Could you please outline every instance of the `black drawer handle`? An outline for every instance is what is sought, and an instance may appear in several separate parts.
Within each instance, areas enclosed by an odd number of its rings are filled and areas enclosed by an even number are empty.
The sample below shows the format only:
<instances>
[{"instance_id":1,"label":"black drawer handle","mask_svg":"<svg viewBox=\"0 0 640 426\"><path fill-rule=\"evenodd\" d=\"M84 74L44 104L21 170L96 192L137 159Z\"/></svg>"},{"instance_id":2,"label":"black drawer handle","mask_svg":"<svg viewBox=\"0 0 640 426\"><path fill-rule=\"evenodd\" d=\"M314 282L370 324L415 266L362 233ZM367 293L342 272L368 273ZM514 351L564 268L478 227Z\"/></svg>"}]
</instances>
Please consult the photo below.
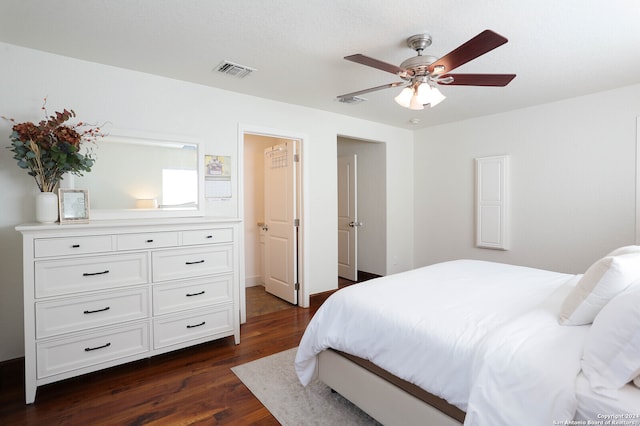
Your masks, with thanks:
<instances>
[{"instance_id":1,"label":"black drawer handle","mask_svg":"<svg viewBox=\"0 0 640 426\"><path fill-rule=\"evenodd\" d=\"M101 275L109 273L109 270L104 270L106 271L91 273L83 273L83 276L90 276Z\"/></svg>"},{"instance_id":2,"label":"black drawer handle","mask_svg":"<svg viewBox=\"0 0 640 426\"><path fill-rule=\"evenodd\" d=\"M204 258L203 260L195 261L188 262L190 261L185 262L186 265L199 264L203 263L205 262Z\"/></svg>"},{"instance_id":3,"label":"black drawer handle","mask_svg":"<svg viewBox=\"0 0 640 426\"><path fill-rule=\"evenodd\" d=\"M214 237L212 235L208 235L204 238L208 239L212 239Z\"/></svg>"},{"instance_id":4,"label":"black drawer handle","mask_svg":"<svg viewBox=\"0 0 640 426\"><path fill-rule=\"evenodd\" d=\"M146 240L147 243L151 243L155 240L151 239Z\"/></svg>"},{"instance_id":5,"label":"black drawer handle","mask_svg":"<svg viewBox=\"0 0 640 426\"><path fill-rule=\"evenodd\" d=\"M204 321L200 323L195 325L187 325L186 327L189 329L199 327L205 325L205 321Z\"/></svg>"},{"instance_id":6,"label":"black drawer handle","mask_svg":"<svg viewBox=\"0 0 640 426\"><path fill-rule=\"evenodd\" d=\"M78 244L74 244L70 247L74 248L78 248L81 246Z\"/></svg>"},{"instance_id":7,"label":"black drawer handle","mask_svg":"<svg viewBox=\"0 0 640 426\"><path fill-rule=\"evenodd\" d=\"M186 297L189 297L201 295L205 293L205 291L201 291L197 293L190 293L186 294Z\"/></svg>"},{"instance_id":8,"label":"black drawer handle","mask_svg":"<svg viewBox=\"0 0 640 426\"><path fill-rule=\"evenodd\" d=\"M108 306L106 307L101 309L93 310L86 310L85 309L84 314L90 314L107 311L111 308Z\"/></svg>"},{"instance_id":9,"label":"black drawer handle","mask_svg":"<svg viewBox=\"0 0 640 426\"><path fill-rule=\"evenodd\" d=\"M112 344L110 343L105 343L107 344L101 346L90 348L92 347L88 347L83 350L87 352L93 351L104 348L108 347Z\"/></svg>"}]
</instances>

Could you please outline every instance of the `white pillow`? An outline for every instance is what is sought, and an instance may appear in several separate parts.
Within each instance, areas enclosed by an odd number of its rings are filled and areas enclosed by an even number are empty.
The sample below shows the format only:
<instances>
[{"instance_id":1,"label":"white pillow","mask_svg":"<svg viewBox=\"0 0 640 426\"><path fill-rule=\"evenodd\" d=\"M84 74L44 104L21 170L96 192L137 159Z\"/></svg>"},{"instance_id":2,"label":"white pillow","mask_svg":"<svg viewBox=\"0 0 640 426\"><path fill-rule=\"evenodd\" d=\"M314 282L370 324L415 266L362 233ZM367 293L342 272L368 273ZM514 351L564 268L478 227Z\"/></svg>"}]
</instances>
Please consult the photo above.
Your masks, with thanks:
<instances>
[{"instance_id":1,"label":"white pillow","mask_svg":"<svg viewBox=\"0 0 640 426\"><path fill-rule=\"evenodd\" d=\"M622 247L619 248L614 250L606 256L616 256L628 254L640 254L640 245L631 245Z\"/></svg>"},{"instance_id":2,"label":"white pillow","mask_svg":"<svg viewBox=\"0 0 640 426\"><path fill-rule=\"evenodd\" d=\"M614 397L619 389L634 379L635 384L639 384L640 363L640 287L636 286L620 294L613 299L602 309L593 322L586 339L582 360L582 370L594 392L607 396Z\"/></svg>"},{"instance_id":3,"label":"white pillow","mask_svg":"<svg viewBox=\"0 0 640 426\"><path fill-rule=\"evenodd\" d=\"M633 381L634 384L639 388L640 388L640 375L636 377Z\"/></svg>"},{"instance_id":4,"label":"white pillow","mask_svg":"<svg viewBox=\"0 0 640 426\"><path fill-rule=\"evenodd\" d=\"M581 325L590 324L605 304L619 293L623 291L634 281L640 278L640 253L605 257L592 264L562 303L559 321L561 325Z\"/></svg>"}]
</instances>

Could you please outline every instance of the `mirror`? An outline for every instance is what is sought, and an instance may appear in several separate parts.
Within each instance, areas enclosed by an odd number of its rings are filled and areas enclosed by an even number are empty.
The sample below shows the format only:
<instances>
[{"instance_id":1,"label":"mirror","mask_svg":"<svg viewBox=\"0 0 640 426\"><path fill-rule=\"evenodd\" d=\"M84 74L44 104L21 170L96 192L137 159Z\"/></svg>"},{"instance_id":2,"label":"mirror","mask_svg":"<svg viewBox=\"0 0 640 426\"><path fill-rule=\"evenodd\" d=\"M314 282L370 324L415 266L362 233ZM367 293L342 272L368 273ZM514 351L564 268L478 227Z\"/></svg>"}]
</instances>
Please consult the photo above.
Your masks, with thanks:
<instances>
[{"instance_id":1,"label":"mirror","mask_svg":"<svg viewBox=\"0 0 640 426\"><path fill-rule=\"evenodd\" d=\"M203 157L199 141L183 137L169 137L162 135L139 134L119 132L101 138L90 149L94 150L96 160L91 172L87 173L83 176L72 176L69 183L75 188L88 190L91 207L91 220L110 219L167 217L204 216Z\"/></svg>"}]
</instances>

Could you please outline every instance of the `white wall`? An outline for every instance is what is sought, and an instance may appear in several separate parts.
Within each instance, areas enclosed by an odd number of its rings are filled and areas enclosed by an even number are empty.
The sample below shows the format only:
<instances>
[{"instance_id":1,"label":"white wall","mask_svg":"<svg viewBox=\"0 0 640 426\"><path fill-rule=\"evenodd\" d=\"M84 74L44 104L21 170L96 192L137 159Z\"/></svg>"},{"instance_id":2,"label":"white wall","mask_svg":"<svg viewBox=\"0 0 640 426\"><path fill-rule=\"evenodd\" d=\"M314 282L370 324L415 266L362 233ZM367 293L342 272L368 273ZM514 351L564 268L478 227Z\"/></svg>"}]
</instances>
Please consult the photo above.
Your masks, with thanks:
<instances>
[{"instance_id":1,"label":"white wall","mask_svg":"<svg viewBox=\"0 0 640 426\"><path fill-rule=\"evenodd\" d=\"M640 84L620 89L487 117L430 128L416 132L415 159L415 266L457 258L473 258L506 262L572 273L582 273L594 261L615 247L635 243L636 151L636 118L640 113ZM510 154L510 251L499 251L474 248L474 157Z\"/></svg>"},{"instance_id":2,"label":"white wall","mask_svg":"<svg viewBox=\"0 0 640 426\"><path fill-rule=\"evenodd\" d=\"M358 228L358 270L381 275L386 275L387 246L386 241L386 196L385 191L386 183L385 144L352 139L342 137L338 137L338 157L357 154L357 184L358 221L364 224Z\"/></svg>"},{"instance_id":3,"label":"white wall","mask_svg":"<svg viewBox=\"0 0 640 426\"><path fill-rule=\"evenodd\" d=\"M308 195L305 199L306 265L304 287L311 294L337 287L336 186L336 138L338 134L364 139L382 140L391 147L387 160L387 213L388 251L400 261L387 266L388 274L413 267L413 193L412 176L413 134L409 131L353 118L242 95L160 77L77 60L0 43L0 114L22 121L41 119L42 99L47 95L49 112L72 107L83 121L101 123L107 121L115 128L181 135L204 140L206 152L232 157L233 201L207 204L207 214L215 216L238 216L237 164L238 146L238 129L240 125L261 126L309 135L303 148L304 187ZM18 168L5 147L9 146L10 123L0 119L0 198L3 204L0 220L0 268L3 276L0 287L0 361L22 356L23 352L21 237L14 229L17 224L35 220L33 195L38 191L32 178Z\"/></svg>"}]
</instances>

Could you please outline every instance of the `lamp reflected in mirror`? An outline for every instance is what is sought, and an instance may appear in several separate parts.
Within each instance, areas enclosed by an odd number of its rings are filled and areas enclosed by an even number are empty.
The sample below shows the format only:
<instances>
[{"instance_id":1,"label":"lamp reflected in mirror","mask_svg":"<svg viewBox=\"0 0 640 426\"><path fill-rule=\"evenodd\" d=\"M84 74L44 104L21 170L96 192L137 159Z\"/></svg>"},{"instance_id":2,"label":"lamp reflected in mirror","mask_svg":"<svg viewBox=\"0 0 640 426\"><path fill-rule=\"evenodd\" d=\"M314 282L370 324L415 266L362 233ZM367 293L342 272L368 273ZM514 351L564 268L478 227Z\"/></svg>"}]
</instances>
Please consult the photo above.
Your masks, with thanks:
<instances>
[{"instance_id":1,"label":"lamp reflected in mirror","mask_svg":"<svg viewBox=\"0 0 640 426\"><path fill-rule=\"evenodd\" d=\"M158 208L158 203L157 199L153 198L149 199L137 199L135 203L135 208L138 209L154 209Z\"/></svg>"}]
</instances>

